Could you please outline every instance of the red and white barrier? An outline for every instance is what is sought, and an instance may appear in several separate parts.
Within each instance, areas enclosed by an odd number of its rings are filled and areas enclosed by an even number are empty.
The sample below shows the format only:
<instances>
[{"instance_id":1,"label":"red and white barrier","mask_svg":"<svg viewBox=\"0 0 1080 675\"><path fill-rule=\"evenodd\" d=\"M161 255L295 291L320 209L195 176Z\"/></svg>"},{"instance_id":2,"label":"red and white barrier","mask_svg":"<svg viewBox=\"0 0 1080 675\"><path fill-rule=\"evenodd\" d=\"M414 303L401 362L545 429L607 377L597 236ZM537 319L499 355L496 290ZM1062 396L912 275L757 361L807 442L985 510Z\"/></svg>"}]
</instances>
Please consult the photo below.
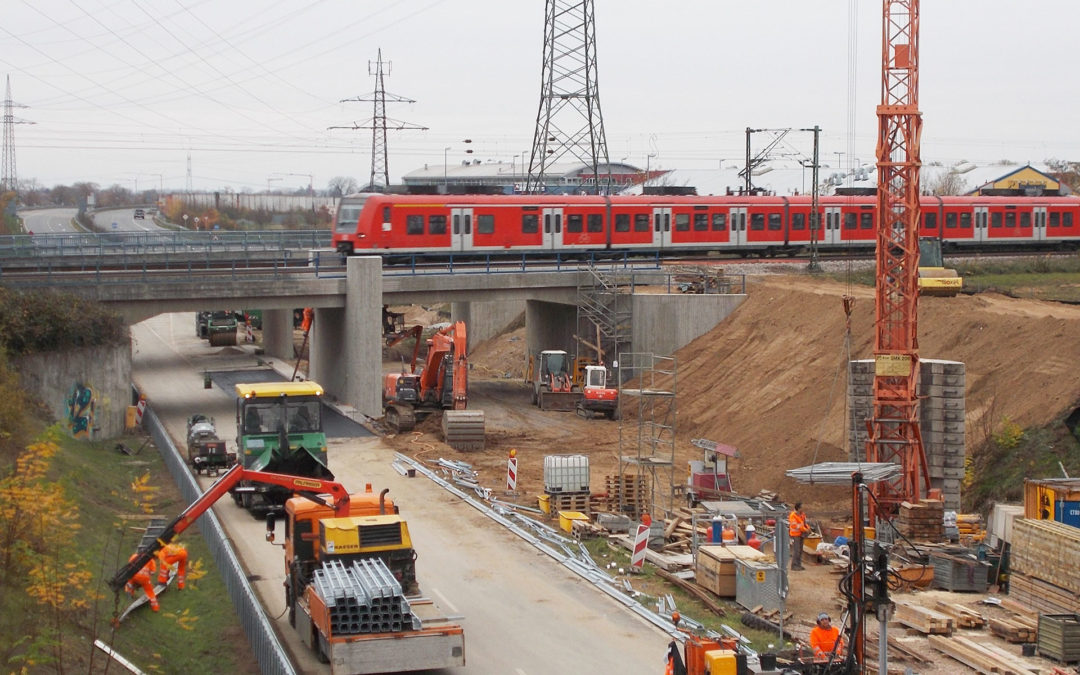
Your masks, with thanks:
<instances>
[{"instance_id":1,"label":"red and white barrier","mask_svg":"<svg viewBox=\"0 0 1080 675\"><path fill-rule=\"evenodd\" d=\"M146 400L144 396L140 395L136 408L135 419L135 424L140 427L142 422L143 417L146 407Z\"/></svg>"},{"instance_id":2,"label":"red and white barrier","mask_svg":"<svg viewBox=\"0 0 1080 675\"><path fill-rule=\"evenodd\" d=\"M650 529L648 525L638 524L634 542L634 547L631 558L631 567L640 571L642 569L648 542L648 537Z\"/></svg>"},{"instance_id":3,"label":"red and white barrier","mask_svg":"<svg viewBox=\"0 0 1080 675\"><path fill-rule=\"evenodd\" d=\"M511 449L509 453L507 472L506 489L511 492L516 491L517 483L518 467L516 455L516 449Z\"/></svg>"},{"instance_id":4,"label":"red and white barrier","mask_svg":"<svg viewBox=\"0 0 1080 675\"><path fill-rule=\"evenodd\" d=\"M248 320L244 323L246 324L245 341L249 343L254 343L255 341L252 326L250 320Z\"/></svg>"}]
</instances>

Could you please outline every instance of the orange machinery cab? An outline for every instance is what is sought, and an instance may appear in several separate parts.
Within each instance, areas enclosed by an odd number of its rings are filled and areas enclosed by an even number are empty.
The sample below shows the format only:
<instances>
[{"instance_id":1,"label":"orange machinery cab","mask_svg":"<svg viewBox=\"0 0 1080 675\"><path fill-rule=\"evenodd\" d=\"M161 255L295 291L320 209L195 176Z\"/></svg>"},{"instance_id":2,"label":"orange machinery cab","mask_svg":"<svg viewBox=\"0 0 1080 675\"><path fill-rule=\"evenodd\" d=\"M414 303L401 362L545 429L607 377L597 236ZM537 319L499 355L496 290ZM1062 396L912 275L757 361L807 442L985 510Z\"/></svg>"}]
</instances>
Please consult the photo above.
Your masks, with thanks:
<instances>
[{"instance_id":1,"label":"orange machinery cab","mask_svg":"<svg viewBox=\"0 0 1080 675\"><path fill-rule=\"evenodd\" d=\"M285 504L286 529L285 546L285 560L287 568L295 562L303 566L303 577L308 578L319 562L319 522L335 515L332 507L320 504L304 497L292 497ZM386 491L376 494L369 483L364 492L351 494L349 505L349 516L366 516L384 514L397 514L398 510L393 501L385 495Z\"/></svg>"},{"instance_id":2,"label":"orange machinery cab","mask_svg":"<svg viewBox=\"0 0 1080 675\"><path fill-rule=\"evenodd\" d=\"M691 637L686 640L684 651L685 663L688 675L724 675L728 673L735 675L736 671L736 663L735 656L738 644L734 638L722 638L718 640L702 637Z\"/></svg>"},{"instance_id":3,"label":"orange machinery cab","mask_svg":"<svg viewBox=\"0 0 1080 675\"><path fill-rule=\"evenodd\" d=\"M406 373L391 373L384 375L383 398L384 404L389 402L415 404L420 402L420 374Z\"/></svg>"}]
</instances>

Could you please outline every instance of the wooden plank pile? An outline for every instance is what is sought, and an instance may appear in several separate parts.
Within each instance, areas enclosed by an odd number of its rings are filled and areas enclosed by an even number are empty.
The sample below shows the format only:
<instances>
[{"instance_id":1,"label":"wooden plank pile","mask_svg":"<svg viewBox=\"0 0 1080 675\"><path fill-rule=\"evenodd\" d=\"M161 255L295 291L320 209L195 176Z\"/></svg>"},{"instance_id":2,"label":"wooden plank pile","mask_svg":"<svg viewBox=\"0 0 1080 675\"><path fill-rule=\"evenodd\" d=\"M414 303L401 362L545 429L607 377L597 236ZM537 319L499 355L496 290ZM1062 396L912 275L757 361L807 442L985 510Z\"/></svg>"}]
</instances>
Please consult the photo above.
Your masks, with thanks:
<instances>
[{"instance_id":1,"label":"wooden plank pile","mask_svg":"<svg viewBox=\"0 0 1080 675\"><path fill-rule=\"evenodd\" d=\"M1069 613L1080 612L1080 573L1076 564L1080 557L1080 529L1052 521L1027 519L1014 520L1010 564L1010 595L1022 603L1045 613Z\"/></svg>"},{"instance_id":2,"label":"wooden plank pile","mask_svg":"<svg viewBox=\"0 0 1080 675\"><path fill-rule=\"evenodd\" d=\"M1036 622L1030 619L1019 616L1015 616L1009 619L993 619L989 621L990 630L996 635L1011 643L1031 643L1037 641L1038 627Z\"/></svg>"},{"instance_id":3,"label":"wooden plank pile","mask_svg":"<svg viewBox=\"0 0 1080 675\"><path fill-rule=\"evenodd\" d=\"M903 602L896 602L894 620L901 624L924 634L937 635L952 635L955 625L953 617L938 611Z\"/></svg>"},{"instance_id":4,"label":"wooden plank pile","mask_svg":"<svg viewBox=\"0 0 1080 675\"><path fill-rule=\"evenodd\" d=\"M944 502L940 500L920 499L918 503L902 502L895 524L898 530L907 538L918 541L940 541L944 539Z\"/></svg>"},{"instance_id":5,"label":"wooden plank pile","mask_svg":"<svg viewBox=\"0 0 1080 675\"><path fill-rule=\"evenodd\" d=\"M964 637L946 637L931 635L928 639L932 647L980 673L1002 675L1029 675L1040 670L1037 666L1031 666L1017 656L995 646L978 642Z\"/></svg>"},{"instance_id":6,"label":"wooden plank pile","mask_svg":"<svg viewBox=\"0 0 1080 675\"><path fill-rule=\"evenodd\" d=\"M956 626L960 628L973 629L979 629L984 628L987 624L987 619L981 614L974 610L959 604L942 601L935 602L935 610L952 617Z\"/></svg>"}]
</instances>

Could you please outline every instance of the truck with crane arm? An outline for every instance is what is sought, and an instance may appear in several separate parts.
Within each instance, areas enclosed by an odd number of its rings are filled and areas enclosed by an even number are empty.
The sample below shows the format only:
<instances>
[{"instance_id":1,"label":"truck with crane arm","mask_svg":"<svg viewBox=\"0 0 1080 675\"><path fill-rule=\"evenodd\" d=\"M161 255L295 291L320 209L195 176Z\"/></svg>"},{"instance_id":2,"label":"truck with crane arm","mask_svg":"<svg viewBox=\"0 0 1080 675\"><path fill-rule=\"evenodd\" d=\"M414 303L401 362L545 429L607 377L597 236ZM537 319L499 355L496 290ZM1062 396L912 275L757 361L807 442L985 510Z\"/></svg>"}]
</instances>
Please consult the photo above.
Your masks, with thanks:
<instances>
[{"instance_id":1,"label":"truck with crane arm","mask_svg":"<svg viewBox=\"0 0 1080 675\"><path fill-rule=\"evenodd\" d=\"M107 583L118 593L156 553L184 531L234 487L243 482L280 487L295 495L285 503L284 585L289 621L301 639L335 675L402 672L464 666L464 630L429 600L418 596L414 551L407 524L385 489L376 495L369 484L363 493L350 494L339 482L249 470L237 463L169 524L153 542L138 551ZM274 543L275 513L267 516L267 541Z\"/></svg>"}]
</instances>

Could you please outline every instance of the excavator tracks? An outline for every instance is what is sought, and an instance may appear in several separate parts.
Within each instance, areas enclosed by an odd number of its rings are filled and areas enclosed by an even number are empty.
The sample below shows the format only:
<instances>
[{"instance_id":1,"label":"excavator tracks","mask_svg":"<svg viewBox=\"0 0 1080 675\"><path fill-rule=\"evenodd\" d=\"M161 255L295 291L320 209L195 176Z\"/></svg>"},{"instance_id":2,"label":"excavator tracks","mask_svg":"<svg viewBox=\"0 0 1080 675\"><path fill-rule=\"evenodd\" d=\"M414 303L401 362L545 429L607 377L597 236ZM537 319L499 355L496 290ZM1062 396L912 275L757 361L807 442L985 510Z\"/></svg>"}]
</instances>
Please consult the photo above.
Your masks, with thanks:
<instances>
[{"instance_id":1,"label":"excavator tracks","mask_svg":"<svg viewBox=\"0 0 1080 675\"><path fill-rule=\"evenodd\" d=\"M385 416L385 420L389 428L395 433L407 432L413 430L416 424L416 415L412 408L400 405L391 405L386 409Z\"/></svg>"}]
</instances>

